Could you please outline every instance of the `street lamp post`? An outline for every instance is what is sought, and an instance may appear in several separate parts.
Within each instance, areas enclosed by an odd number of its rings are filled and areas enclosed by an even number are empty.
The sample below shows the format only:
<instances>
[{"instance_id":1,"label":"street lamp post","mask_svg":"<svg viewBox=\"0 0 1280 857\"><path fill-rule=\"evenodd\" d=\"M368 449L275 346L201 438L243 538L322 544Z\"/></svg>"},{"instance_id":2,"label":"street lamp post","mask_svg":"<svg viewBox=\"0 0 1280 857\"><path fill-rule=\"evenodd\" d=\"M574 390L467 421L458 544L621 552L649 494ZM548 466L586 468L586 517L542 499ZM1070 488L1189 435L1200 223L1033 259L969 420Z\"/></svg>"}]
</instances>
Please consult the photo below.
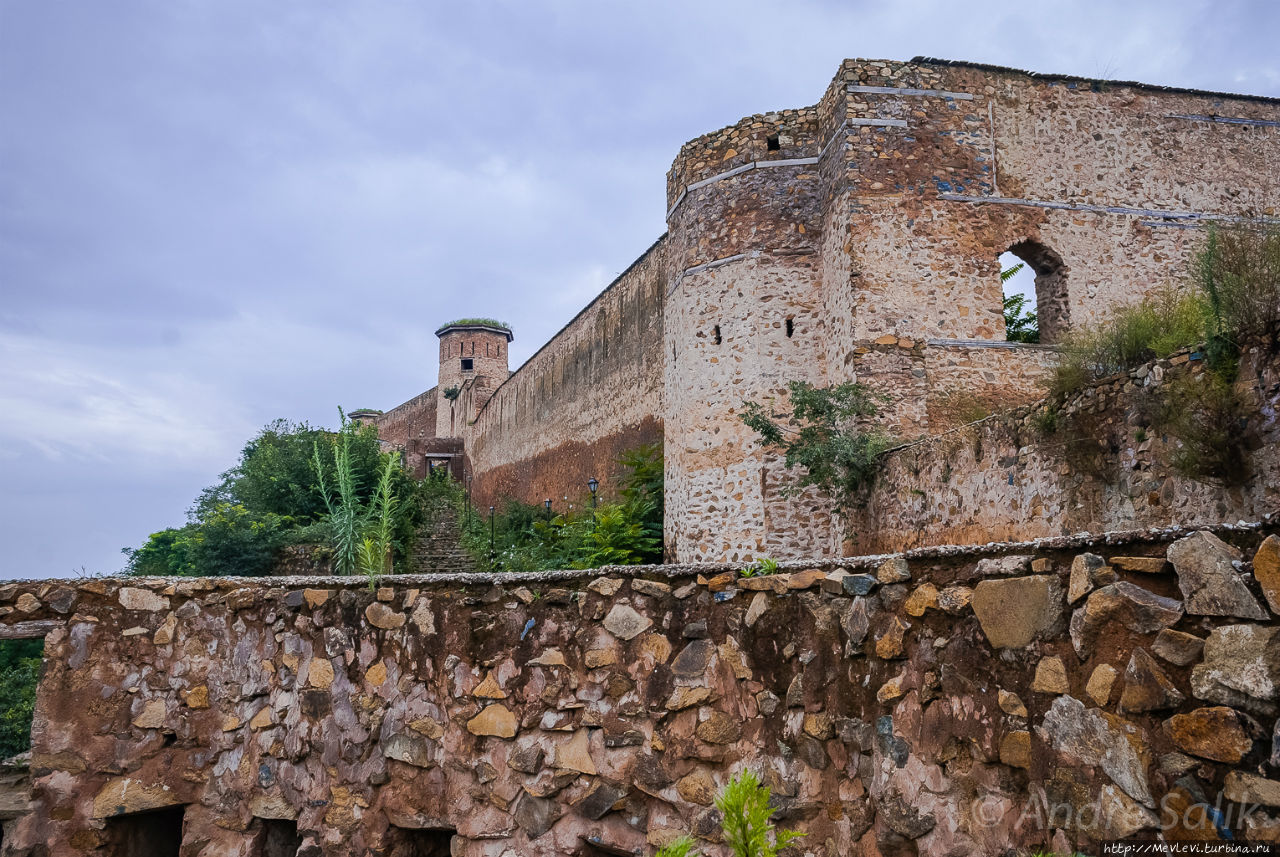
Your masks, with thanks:
<instances>
[{"instance_id":1,"label":"street lamp post","mask_svg":"<svg viewBox=\"0 0 1280 857\"><path fill-rule=\"evenodd\" d=\"M552 519L552 500L548 498L544 500L544 506L548 520Z\"/></svg>"},{"instance_id":2,"label":"street lamp post","mask_svg":"<svg viewBox=\"0 0 1280 857\"><path fill-rule=\"evenodd\" d=\"M494 566L496 557L495 546L495 507L491 505L489 509L490 537L490 549L489 553L490 569L492 571Z\"/></svg>"},{"instance_id":3,"label":"street lamp post","mask_svg":"<svg viewBox=\"0 0 1280 857\"><path fill-rule=\"evenodd\" d=\"M591 502L593 511L596 507L597 497L597 492L599 484L598 480L594 476L589 479L587 484L591 495Z\"/></svg>"}]
</instances>

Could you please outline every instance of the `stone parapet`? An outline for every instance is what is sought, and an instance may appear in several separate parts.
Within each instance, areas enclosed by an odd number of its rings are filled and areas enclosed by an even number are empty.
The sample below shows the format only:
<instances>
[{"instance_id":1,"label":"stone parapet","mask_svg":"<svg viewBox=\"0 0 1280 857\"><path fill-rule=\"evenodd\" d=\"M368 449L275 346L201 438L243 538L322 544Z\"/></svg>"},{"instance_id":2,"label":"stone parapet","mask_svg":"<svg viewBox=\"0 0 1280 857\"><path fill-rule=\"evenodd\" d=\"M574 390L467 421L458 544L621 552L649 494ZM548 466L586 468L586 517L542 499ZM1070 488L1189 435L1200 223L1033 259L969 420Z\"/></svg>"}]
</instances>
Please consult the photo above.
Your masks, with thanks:
<instances>
[{"instance_id":1,"label":"stone parapet","mask_svg":"<svg viewBox=\"0 0 1280 857\"><path fill-rule=\"evenodd\" d=\"M1079 848L1160 825L1164 806L1256 800L1275 791L1270 741L1254 720L1276 710L1272 637L1279 627L1269 608L1280 600L1280 520L1200 530L1174 528L999 545L925 548L901 555L789 564L777 575L745 576L728 566L675 566L501 575L437 575L388 579L374 590L354 578L107 579L18 583L0 587L4 634L47 634L33 739L31 812L6 823L2 854L104 855L145 826L176 819L184 857L255 853L268 836L292 837L301 854L353 854L435 843L456 855L646 853L682 832L716 842L715 791L746 765L758 770L776 794L779 822L806 832L814 853L875 855L908 848L921 855ZM1268 796L1245 817L1235 812L1222 826L1254 837L1278 824ZM1192 812L1191 829L1165 828L1166 835L1223 835Z\"/></svg>"}]
</instances>

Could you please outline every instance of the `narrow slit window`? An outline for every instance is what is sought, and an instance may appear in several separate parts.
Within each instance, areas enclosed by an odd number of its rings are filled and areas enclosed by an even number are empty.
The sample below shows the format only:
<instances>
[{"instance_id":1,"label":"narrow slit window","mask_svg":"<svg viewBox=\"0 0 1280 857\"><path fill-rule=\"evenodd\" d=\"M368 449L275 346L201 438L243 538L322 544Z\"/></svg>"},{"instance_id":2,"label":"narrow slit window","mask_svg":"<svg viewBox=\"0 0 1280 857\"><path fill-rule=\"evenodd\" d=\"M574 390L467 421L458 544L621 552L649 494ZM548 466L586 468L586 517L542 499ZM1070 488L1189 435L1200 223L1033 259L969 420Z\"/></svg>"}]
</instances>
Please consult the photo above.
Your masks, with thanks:
<instances>
[{"instance_id":1,"label":"narrow slit window","mask_svg":"<svg viewBox=\"0 0 1280 857\"><path fill-rule=\"evenodd\" d=\"M713 338L714 344L719 345L722 341L721 329L719 325L715 325L713 331Z\"/></svg>"},{"instance_id":2,"label":"narrow slit window","mask_svg":"<svg viewBox=\"0 0 1280 857\"><path fill-rule=\"evenodd\" d=\"M787 338L792 338L794 333L794 318L788 317L785 321L785 333Z\"/></svg>"}]
</instances>

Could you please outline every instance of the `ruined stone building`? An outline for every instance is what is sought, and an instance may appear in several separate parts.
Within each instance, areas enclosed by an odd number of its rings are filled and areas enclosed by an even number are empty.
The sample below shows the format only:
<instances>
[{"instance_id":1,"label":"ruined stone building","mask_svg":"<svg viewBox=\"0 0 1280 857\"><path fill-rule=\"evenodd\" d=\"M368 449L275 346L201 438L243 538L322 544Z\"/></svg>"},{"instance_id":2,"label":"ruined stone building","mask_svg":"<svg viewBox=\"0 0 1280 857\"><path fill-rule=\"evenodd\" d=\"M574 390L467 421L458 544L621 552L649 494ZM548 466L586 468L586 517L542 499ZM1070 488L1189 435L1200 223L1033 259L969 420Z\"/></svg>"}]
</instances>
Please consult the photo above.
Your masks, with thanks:
<instances>
[{"instance_id":1,"label":"ruined stone building","mask_svg":"<svg viewBox=\"0 0 1280 857\"><path fill-rule=\"evenodd\" d=\"M1249 406L1237 425L1249 478L1230 485L1192 479L1174 465L1177 442L1143 423L1144 394L1204 372L1202 355L1186 350L1088 386L1060 403L1059 419L1085 425L1083 448L1037 426L1037 384L1055 352L1004 341L998 256L1011 249L1033 267L1046 340L1177 279L1213 220L1272 209L1280 176L1280 101L1067 78L921 59L910 62L846 61L816 107L759 115L684 145L668 177L668 232L521 368L508 373L509 328L474 318L441 327L438 386L387 413L360 412L420 470L441 464L471 482L475 502L581 495L588 476L607 479L619 451L658 438L665 442L667 539L676 560L721 561L524 574L393 575L372 586L361 577L123 578L22 581L0 586L0 639L45 638L28 770L0 768L0 857L645 857L685 833L707 857L727 855L715 795L748 766L773 789L774 821L805 833L795 852L811 857L879 857L1099 853L1099 842L1134 836L1280 843L1280 354L1245 347L1235 390ZM864 508L837 522L821 498L785 491L793 476L757 446L737 417L743 400L780 400L788 380L867 382L890 397L887 422L907 443L889 453ZM975 422L958 418L957 395L1007 409ZM741 574L745 560L767 553L785 560L776 574Z\"/></svg>"},{"instance_id":2,"label":"ruined stone building","mask_svg":"<svg viewBox=\"0 0 1280 857\"><path fill-rule=\"evenodd\" d=\"M371 421L421 469L427 460L452 461L471 478L478 503L580 496L588 477L610 475L618 452L643 441L665 440L667 546L678 561L841 555L849 522L833 521L820 497L786 491L793 478L739 421L743 400L783 401L788 380L833 384L856 379L890 395L889 426L905 441L950 430L958 400L1008 407L1036 398L1053 349L1005 342L998 257L1009 250L1033 268L1043 342L1050 346L1071 326L1094 324L1118 306L1181 279L1208 223L1274 208L1280 188L1280 103L1273 99L1070 78L917 57L911 62L846 60L816 106L755 115L684 144L667 175L668 231L525 364L508 376L506 329L464 324L441 327L438 386ZM1036 521L1012 515L1028 536L1065 533L1063 515L1043 514ZM932 542L965 540L954 520L927 537ZM899 523L881 516L853 529L892 530Z\"/></svg>"}]
</instances>

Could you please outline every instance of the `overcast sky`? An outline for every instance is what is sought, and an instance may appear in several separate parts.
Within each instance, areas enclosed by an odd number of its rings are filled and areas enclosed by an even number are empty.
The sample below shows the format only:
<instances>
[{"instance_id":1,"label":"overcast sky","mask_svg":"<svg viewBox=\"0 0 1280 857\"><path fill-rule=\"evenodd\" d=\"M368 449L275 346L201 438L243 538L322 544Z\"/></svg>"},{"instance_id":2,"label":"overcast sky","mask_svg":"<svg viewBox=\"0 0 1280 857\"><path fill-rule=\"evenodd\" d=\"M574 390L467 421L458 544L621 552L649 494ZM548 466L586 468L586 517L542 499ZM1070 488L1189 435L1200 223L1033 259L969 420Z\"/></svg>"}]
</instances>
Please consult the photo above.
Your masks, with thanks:
<instances>
[{"instance_id":1,"label":"overcast sky","mask_svg":"<svg viewBox=\"0 0 1280 857\"><path fill-rule=\"evenodd\" d=\"M433 385L437 324L455 316L498 316L514 325L513 366L527 357L664 231L664 175L682 142L753 113L815 103L845 56L905 59L922 54L1073 74L1280 96L1280 4L1257 2L831 2L369 2L190 0L0 0L0 577L42 577L113 571L150 532L181 523L191 499L229 466L254 431L277 416L332 426L337 406L389 408Z\"/></svg>"}]
</instances>

